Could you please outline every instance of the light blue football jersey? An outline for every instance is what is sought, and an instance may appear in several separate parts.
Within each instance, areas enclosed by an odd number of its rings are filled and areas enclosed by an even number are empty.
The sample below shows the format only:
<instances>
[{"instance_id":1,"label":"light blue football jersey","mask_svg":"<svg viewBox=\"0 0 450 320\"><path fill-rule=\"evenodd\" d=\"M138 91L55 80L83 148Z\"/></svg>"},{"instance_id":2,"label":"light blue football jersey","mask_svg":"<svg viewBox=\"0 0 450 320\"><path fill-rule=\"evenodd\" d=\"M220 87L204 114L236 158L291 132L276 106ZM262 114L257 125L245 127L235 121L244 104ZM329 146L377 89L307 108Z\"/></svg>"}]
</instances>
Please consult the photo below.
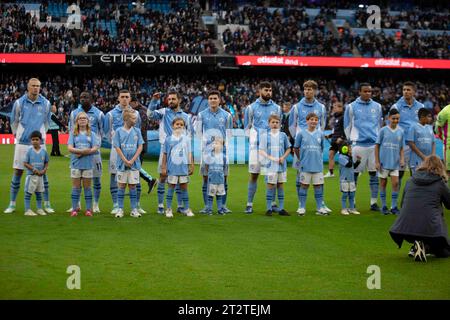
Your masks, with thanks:
<instances>
[{"instance_id":1,"label":"light blue football jersey","mask_svg":"<svg viewBox=\"0 0 450 320\"><path fill-rule=\"evenodd\" d=\"M326 123L326 107L315 98L312 103L307 103L306 98L302 98L298 103L294 105L290 111L289 116L289 130L292 136L295 136L299 130L306 130L308 127L306 117L309 113L315 113L318 117L319 121L317 129L324 130Z\"/></svg>"},{"instance_id":2,"label":"light blue football jersey","mask_svg":"<svg viewBox=\"0 0 450 320\"><path fill-rule=\"evenodd\" d=\"M313 133L308 130L302 130L298 132L295 138L294 148L300 148L300 170L303 172L314 173L323 172L323 160L324 140L325 138L323 132L320 130L316 129Z\"/></svg>"},{"instance_id":3,"label":"light blue football jersey","mask_svg":"<svg viewBox=\"0 0 450 320\"><path fill-rule=\"evenodd\" d=\"M89 149L95 146L99 146L100 142L97 137L93 132L89 135L85 132L80 131L78 135L74 135L72 131L69 136L68 145L70 145L77 149ZM88 155L84 155L78 158L75 154L71 154L71 168L73 169L88 170L93 169L93 164L92 160L93 158L93 154Z\"/></svg>"},{"instance_id":4,"label":"light blue football jersey","mask_svg":"<svg viewBox=\"0 0 450 320\"><path fill-rule=\"evenodd\" d=\"M210 161L208 165L208 183L214 184L217 185L224 184L225 182L225 158L223 154L218 154L216 155L212 155L212 159L210 159Z\"/></svg>"},{"instance_id":5,"label":"light blue football jersey","mask_svg":"<svg viewBox=\"0 0 450 320\"><path fill-rule=\"evenodd\" d=\"M230 133L230 131L233 127L231 114L219 107L215 113L209 108L202 111L198 114L197 120L195 126L195 131L197 136L201 138L202 144L202 148L203 156L211 152L211 144L216 137L221 137L225 142L227 139L227 137ZM226 154L226 148L223 149L224 154Z\"/></svg>"},{"instance_id":6,"label":"light blue football jersey","mask_svg":"<svg viewBox=\"0 0 450 320\"><path fill-rule=\"evenodd\" d=\"M407 142L410 141L414 142L416 146L424 155L428 156L432 154L433 146L435 143L435 138L432 127L431 125L422 125L416 122L415 124L411 125L406 140ZM416 168L422 163L422 159L411 149L411 153L409 165L412 168Z\"/></svg>"},{"instance_id":7,"label":"light blue football jersey","mask_svg":"<svg viewBox=\"0 0 450 320\"><path fill-rule=\"evenodd\" d=\"M265 130L269 129L269 125L268 120L270 115L274 114L278 115L281 119L282 114L280 106L275 103L270 99L266 104L259 98L251 104L245 108L244 113L244 130L254 129L258 131L262 129Z\"/></svg>"},{"instance_id":8,"label":"light blue football jersey","mask_svg":"<svg viewBox=\"0 0 450 320\"><path fill-rule=\"evenodd\" d=\"M187 176L189 172L189 156L191 153L191 139L185 134L180 135L178 137L172 134L165 139L164 146L164 152L167 156L167 171L169 176Z\"/></svg>"},{"instance_id":9,"label":"light blue football jersey","mask_svg":"<svg viewBox=\"0 0 450 320\"><path fill-rule=\"evenodd\" d=\"M31 145L31 141L30 136L33 131L39 131L42 135L44 145L47 130L51 119L51 107L49 101L40 94L36 100L37 101L31 101L25 93L24 95L15 101L12 109L10 122L12 131L16 138L18 144Z\"/></svg>"},{"instance_id":10,"label":"light blue football jersey","mask_svg":"<svg viewBox=\"0 0 450 320\"><path fill-rule=\"evenodd\" d=\"M153 109L156 105L152 106L154 107L149 106L147 113L148 118L155 120L160 120L159 127L159 139L161 144L165 143L166 138L172 135L173 132L172 123L175 118L182 118L185 122L186 134L191 135L193 134L192 120L191 116L180 109L176 110L172 110L171 108L163 108L155 110Z\"/></svg>"},{"instance_id":11,"label":"light blue football jersey","mask_svg":"<svg viewBox=\"0 0 450 320\"><path fill-rule=\"evenodd\" d=\"M135 127L133 127L127 130L123 127L116 129L113 139L113 148L119 147L122 152L127 160L131 160L136 153L139 146L145 144L141 134L141 130ZM138 156L134 162L131 168L127 167L124 163L120 156L118 155L116 164L118 172L122 172L126 170L140 170L141 166L140 157Z\"/></svg>"},{"instance_id":12,"label":"light blue football jersey","mask_svg":"<svg viewBox=\"0 0 450 320\"><path fill-rule=\"evenodd\" d=\"M389 127L390 126L386 126L381 129L378 137L376 142L379 146L379 158L382 169L396 170L400 169L400 150L404 147L404 143L405 139L403 130L399 126L394 130Z\"/></svg>"},{"instance_id":13,"label":"light blue football jersey","mask_svg":"<svg viewBox=\"0 0 450 320\"><path fill-rule=\"evenodd\" d=\"M380 104L372 100L364 101L358 98L356 100L346 106L344 116L344 129L346 137L355 145L364 146L375 146L382 122L382 108Z\"/></svg>"},{"instance_id":14,"label":"light blue football jersey","mask_svg":"<svg viewBox=\"0 0 450 320\"><path fill-rule=\"evenodd\" d=\"M37 152L33 147L30 147L27 151L25 159L25 163L27 163L34 167L35 169L39 170L43 170L45 166L45 164L49 162L49 159L48 154L44 148L39 148L41 149ZM32 170L27 169L27 175L33 175L33 174Z\"/></svg>"},{"instance_id":15,"label":"light blue football jersey","mask_svg":"<svg viewBox=\"0 0 450 320\"><path fill-rule=\"evenodd\" d=\"M401 97L394 105L392 105L391 109L396 109L399 111L400 117L399 125L403 130L406 135L413 124L418 123L418 112L422 107L423 109L424 105L413 98L412 106L409 106L404 98L405 97Z\"/></svg>"},{"instance_id":16,"label":"light blue football jersey","mask_svg":"<svg viewBox=\"0 0 450 320\"><path fill-rule=\"evenodd\" d=\"M70 113L69 122L69 130L72 132L75 124L75 120L77 116L80 112L85 112L89 118L89 123L91 131L95 133L99 138L103 137L104 133L104 128L103 130L104 123L104 119L105 115L101 110L94 106L91 106L90 110L86 113L80 105Z\"/></svg>"},{"instance_id":17,"label":"light blue football jersey","mask_svg":"<svg viewBox=\"0 0 450 320\"><path fill-rule=\"evenodd\" d=\"M286 150L290 149L290 144L289 140L287 136L284 132L279 131L276 133L272 133L270 130L265 133L261 131L258 137L258 147L272 157L279 158L285 154ZM261 161L262 163L269 173L273 173L286 172L287 168L286 159L281 164L278 162L270 160L264 157L261 157Z\"/></svg>"},{"instance_id":18,"label":"light blue football jersey","mask_svg":"<svg viewBox=\"0 0 450 320\"><path fill-rule=\"evenodd\" d=\"M352 159L347 155L344 155L339 153L338 162L339 162L340 182L355 182L354 174L355 172ZM347 167L348 164L351 163L351 167Z\"/></svg>"},{"instance_id":19,"label":"light blue football jersey","mask_svg":"<svg viewBox=\"0 0 450 320\"><path fill-rule=\"evenodd\" d=\"M124 126L123 115L123 111L120 105L116 105L113 109L106 114L104 118L104 122L103 126L104 134L107 138L111 143L115 132L115 131ZM134 110L137 117L137 121L134 127L140 130L141 128L141 119L138 111ZM126 107L132 109L131 106Z\"/></svg>"}]
</instances>

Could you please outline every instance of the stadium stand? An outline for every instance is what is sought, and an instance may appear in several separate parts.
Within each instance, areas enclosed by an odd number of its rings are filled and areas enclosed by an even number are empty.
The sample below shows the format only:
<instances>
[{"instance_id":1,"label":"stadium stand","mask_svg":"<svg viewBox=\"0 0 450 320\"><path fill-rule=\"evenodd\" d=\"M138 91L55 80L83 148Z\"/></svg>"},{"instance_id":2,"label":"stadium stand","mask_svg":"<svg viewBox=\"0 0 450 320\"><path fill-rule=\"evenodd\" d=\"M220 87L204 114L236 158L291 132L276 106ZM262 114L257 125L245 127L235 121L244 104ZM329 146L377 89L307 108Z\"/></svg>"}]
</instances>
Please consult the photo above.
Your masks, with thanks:
<instances>
[{"instance_id":1,"label":"stadium stand","mask_svg":"<svg viewBox=\"0 0 450 320\"><path fill-rule=\"evenodd\" d=\"M208 1L209 8L202 8L198 2L190 0L176 1L163 0L131 3L121 0L112 2L101 0L96 1L80 0L82 30L72 29L67 24L70 13L69 2L53 0L34 4L23 1L0 4L0 11L2 15L0 41L1 52L132 53L231 54L269 54L280 55L364 57L396 57L449 59L449 13L446 7L429 7L425 4L418 9L412 1L400 2L394 1L381 11L381 29L369 30L366 24L369 15L366 11L366 6L348 1L331 2L290 0L286 1Z\"/></svg>"},{"instance_id":2,"label":"stadium stand","mask_svg":"<svg viewBox=\"0 0 450 320\"><path fill-rule=\"evenodd\" d=\"M248 33L244 28L240 28L233 32L228 27L222 34L226 52L232 54L266 54L289 55L307 55L314 56L323 55L328 56L341 55L333 50L334 37L326 26L326 20L324 14L320 12L313 16L309 14L303 9L281 9L270 10L266 8L245 7L241 10L226 13L223 17L223 21L228 24L248 25Z\"/></svg>"},{"instance_id":3,"label":"stadium stand","mask_svg":"<svg viewBox=\"0 0 450 320\"><path fill-rule=\"evenodd\" d=\"M234 31L227 27L222 33L222 40L224 44L225 52L233 54L259 54L300 55L349 56L380 57L418 57L444 59L448 59L449 29L449 18L448 9L438 13L433 9L422 13L415 13L417 8L406 11L381 10L381 22L380 29L370 31L367 26L369 15L366 10L367 5L361 8L356 4L352 5L357 9L344 9L339 3L339 8L327 7L316 8L308 7L297 7L303 9L293 9L288 5L281 7L266 7L244 6L234 10L220 10L220 22L224 25L234 25Z\"/></svg>"}]
</instances>

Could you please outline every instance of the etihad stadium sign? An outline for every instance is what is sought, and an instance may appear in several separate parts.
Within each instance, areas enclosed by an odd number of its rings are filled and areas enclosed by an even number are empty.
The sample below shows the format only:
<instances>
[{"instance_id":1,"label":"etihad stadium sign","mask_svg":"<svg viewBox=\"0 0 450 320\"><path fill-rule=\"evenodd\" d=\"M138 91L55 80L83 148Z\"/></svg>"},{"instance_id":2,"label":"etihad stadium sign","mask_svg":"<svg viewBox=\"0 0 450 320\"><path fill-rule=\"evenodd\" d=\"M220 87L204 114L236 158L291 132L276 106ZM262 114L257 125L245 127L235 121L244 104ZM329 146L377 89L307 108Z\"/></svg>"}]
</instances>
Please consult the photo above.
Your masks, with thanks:
<instances>
[{"instance_id":1,"label":"etihad stadium sign","mask_svg":"<svg viewBox=\"0 0 450 320\"><path fill-rule=\"evenodd\" d=\"M204 61L207 57L196 55L161 55L139 54L106 54L98 56L102 63L114 64L118 63L123 64L182 64L200 64L207 63L207 61Z\"/></svg>"}]
</instances>

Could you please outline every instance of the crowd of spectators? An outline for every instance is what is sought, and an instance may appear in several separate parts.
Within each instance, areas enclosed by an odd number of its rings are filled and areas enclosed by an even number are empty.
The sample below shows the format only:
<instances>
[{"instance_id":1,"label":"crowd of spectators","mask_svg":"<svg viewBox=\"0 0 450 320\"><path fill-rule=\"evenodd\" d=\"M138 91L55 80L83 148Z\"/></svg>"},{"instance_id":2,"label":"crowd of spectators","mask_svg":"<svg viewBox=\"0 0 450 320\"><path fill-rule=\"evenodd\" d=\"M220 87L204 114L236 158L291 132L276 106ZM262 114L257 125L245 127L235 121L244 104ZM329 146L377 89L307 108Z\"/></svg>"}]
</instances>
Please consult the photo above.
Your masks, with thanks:
<instances>
[{"instance_id":1,"label":"crowd of spectators","mask_svg":"<svg viewBox=\"0 0 450 320\"><path fill-rule=\"evenodd\" d=\"M206 29L199 27L201 7L193 5L187 9L179 8L173 12L165 13L158 11L146 10L143 14L129 10L124 5L111 7L102 11L105 19L114 19L117 24L117 36L113 37L108 30L102 30L95 25L101 14L96 11L85 17L82 39L82 44L86 51L93 52L118 53L161 53L194 54L216 54L217 50L212 40L212 34ZM94 22L94 28L90 28L91 22Z\"/></svg>"},{"instance_id":2,"label":"crowd of spectators","mask_svg":"<svg viewBox=\"0 0 450 320\"><path fill-rule=\"evenodd\" d=\"M409 26L413 29L443 30L447 30L450 31L450 13L447 7L446 12L422 12L418 10L411 12L402 12L402 19L408 21Z\"/></svg>"},{"instance_id":3,"label":"crowd of spectators","mask_svg":"<svg viewBox=\"0 0 450 320\"><path fill-rule=\"evenodd\" d=\"M382 32L378 33L371 31L367 31L364 36L356 36L352 38L353 46L357 47L362 56L371 57L399 57L422 58L445 59L450 59L449 47L450 43L450 34L421 36L416 33L411 34L399 32L397 35L387 35Z\"/></svg>"},{"instance_id":4,"label":"crowd of spectators","mask_svg":"<svg viewBox=\"0 0 450 320\"><path fill-rule=\"evenodd\" d=\"M8 134L12 132L11 129L9 119L5 116L1 116L0 114L0 134Z\"/></svg>"},{"instance_id":5,"label":"crowd of spectators","mask_svg":"<svg viewBox=\"0 0 450 320\"><path fill-rule=\"evenodd\" d=\"M297 9L287 8L270 12L266 8L246 6L237 10L222 11L220 15L221 24L236 24L248 26L248 30L243 28L238 28L234 32L227 28L222 34L225 52L232 54L261 54L327 56L351 56L355 47L362 56L375 57L399 57L449 59L449 33L421 35L411 30L403 30L394 35L369 31L363 36L356 35L349 28L344 28L336 37L326 29L326 22L336 17L336 9L332 7L321 7L320 14L313 19L309 17L304 9ZM409 21L411 28L424 29L443 29L447 31L449 15L442 15L433 12L415 13L403 12L397 16L388 14L385 9L381 13L381 28L399 28L399 21ZM356 11L356 26L365 27L369 14L364 9Z\"/></svg>"},{"instance_id":6,"label":"crowd of spectators","mask_svg":"<svg viewBox=\"0 0 450 320\"><path fill-rule=\"evenodd\" d=\"M116 105L119 90L128 88L142 105L148 106L154 92L163 92L162 106L165 104L164 93L171 89L179 90L183 97L181 106L184 111L190 112L193 99L198 96L206 96L207 90L218 89L222 94L222 104L226 110L233 113L234 128L242 128L244 111L245 107L257 98L257 84L263 80L270 80L274 85L274 101L280 104L284 102L297 103L303 96L302 79L292 77L280 76L269 78L262 78L254 76L205 74L201 75L184 74L145 76L140 75L108 74L93 74L85 73L66 77L50 75L40 77L42 84L42 94L48 98L57 108L57 117L66 125L71 110L79 104L77 98L82 91L86 90L92 93L94 97L94 104L106 113ZM345 83L332 78L318 78L317 81L319 85L317 99L324 104L330 113L332 104L337 101L347 104L358 97L358 81ZM436 115L450 100L449 89L442 81L426 82L415 81L417 88L416 98L420 101ZM382 105L386 114L391 105L397 101L401 94L401 81L388 77L378 77L370 81L373 87L373 98ZM4 75L0 87L0 111L5 110L12 106L13 101L25 92L27 77L23 75L12 75ZM149 127L153 129L158 127L157 122L152 122Z\"/></svg>"},{"instance_id":7,"label":"crowd of spectators","mask_svg":"<svg viewBox=\"0 0 450 320\"><path fill-rule=\"evenodd\" d=\"M230 11L238 9L238 6L245 6L247 5L257 7L267 6L268 7L274 7L281 8L279 7L290 8L321 8L338 9L336 8L345 9L350 9L355 7L355 1L347 0L334 1L322 0L250 0L246 1L242 0L237 1L235 0L212 0L211 8L215 11L219 12L224 11Z\"/></svg>"},{"instance_id":8,"label":"crowd of spectators","mask_svg":"<svg viewBox=\"0 0 450 320\"><path fill-rule=\"evenodd\" d=\"M414 30L450 30L450 15L447 8L444 12L440 12L433 10L427 10L423 13L418 7L414 10L408 11L402 11L397 15L390 14L388 10L381 10L381 17L380 22L382 28L399 28L400 26L399 21L407 22L409 27ZM356 27L365 28L367 24L366 22L371 14L365 9L358 9L355 13L355 19Z\"/></svg>"},{"instance_id":9,"label":"crowd of spectators","mask_svg":"<svg viewBox=\"0 0 450 320\"><path fill-rule=\"evenodd\" d=\"M447 9L443 12L438 12L434 10L427 10L423 13L418 7L414 10L408 11L402 11L397 15L390 14L387 10L381 10L381 28L392 29L400 29L395 35L388 35L382 31L381 33L370 31L366 32L363 36L354 36L352 40L353 44L363 56L374 57L400 57L423 58L448 59L450 56L448 48L450 43L450 33L446 32L441 34L419 34L418 30L439 30L450 31L450 16ZM370 14L366 12L366 9L356 10L355 18L356 26L366 28L368 19ZM402 28L401 22L408 22Z\"/></svg>"},{"instance_id":10,"label":"crowd of spectators","mask_svg":"<svg viewBox=\"0 0 450 320\"><path fill-rule=\"evenodd\" d=\"M399 28L398 20L399 21L404 21L397 15L390 15L387 10L381 10L380 23L380 27L383 28ZM356 10L355 15L355 19L353 27L354 26L360 28L366 28L367 26L367 22L369 18L372 14L367 12L366 8L364 8Z\"/></svg>"},{"instance_id":11,"label":"crowd of spectators","mask_svg":"<svg viewBox=\"0 0 450 320\"><path fill-rule=\"evenodd\" d=\"M247 25L249 29L248 33L245 29L238 29L233 32L228 28L222 34L225 51L230 54L268 54L291 55L335 56L342 54L336 40L331 32L326 30L326 19L324 15L320 14L313 19L309 17L304 9L288 9L276 10L271 13L267 8L261 8L248 6L240 10L235 10L226 13L222 16L224 23Z\"/></svg>"},{"instance_id":12,"label":"crowd of spectators","mask_svg":"<svg viewBox=\"0 0 450 320\"><path fill-rule=\"evenodd\" d=\"M62 52L71 53L72 48L83 48L85 52L126 53L157 53L214 54L218 52L212 40L212 34L206 29L200 28L199 23L201 9L194 1L190 1L187 9L179 8L175 11L167 13L149 10L142 12L131 10L124 4L112 4L103 8L99 6L87 7L86 12L82 17L82 30L69 30L63 24L60 28L43 26L39 27L37 17L25 12L24 6L18 5L0 5L1 22L0 47L2 52ZM108 22L115 20L117 27L117 34L112 36L108 28L100 28L96 22L102 19ZM43 3L40 12L40 21L45 23L47 3Z\"/></svg>"},{"instance_id":13,"label":"crowd of spectators","mask_svg":"<svg viewBox=\"0 0 450 320\"><path fill-rule=\"evenodd\" d=\"M0 4L0 52L70 52L73 41L73 36L72 32L64 27L58 28L44 26L39 28L37 17L25 12L24 6L18 5L7 6L4 4Z\"/></svg>"}]
</instances>

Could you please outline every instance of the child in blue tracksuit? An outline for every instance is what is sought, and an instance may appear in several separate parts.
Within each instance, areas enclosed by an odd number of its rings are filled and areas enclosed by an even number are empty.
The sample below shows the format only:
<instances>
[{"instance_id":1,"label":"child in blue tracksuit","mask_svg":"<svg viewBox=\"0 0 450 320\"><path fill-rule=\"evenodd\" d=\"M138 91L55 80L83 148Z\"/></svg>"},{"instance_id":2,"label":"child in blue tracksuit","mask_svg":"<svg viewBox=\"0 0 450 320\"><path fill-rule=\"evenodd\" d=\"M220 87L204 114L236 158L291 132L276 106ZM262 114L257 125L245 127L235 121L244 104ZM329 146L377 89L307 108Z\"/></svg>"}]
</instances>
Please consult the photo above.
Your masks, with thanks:
<instances>
[{"instance_id":1,"label":"child in blue tracksuit","mask_svg":"<svg viewBox=\"0 0 450 320\"><path fill-rule=\"evenodd\" d=\"M360 213L355 208L355 194L356 190L355 175L355 168L359 165L361 161L361 157L357 155L357 161L353 163L351 146L347 143L344 143L339 150L339 158L340 180L340 189L342 193L342 207L341 214L345 215L354 214L359 215ZM349 206L347 209L347 198L349 202Z\"/></svg>"}]
</instances>

